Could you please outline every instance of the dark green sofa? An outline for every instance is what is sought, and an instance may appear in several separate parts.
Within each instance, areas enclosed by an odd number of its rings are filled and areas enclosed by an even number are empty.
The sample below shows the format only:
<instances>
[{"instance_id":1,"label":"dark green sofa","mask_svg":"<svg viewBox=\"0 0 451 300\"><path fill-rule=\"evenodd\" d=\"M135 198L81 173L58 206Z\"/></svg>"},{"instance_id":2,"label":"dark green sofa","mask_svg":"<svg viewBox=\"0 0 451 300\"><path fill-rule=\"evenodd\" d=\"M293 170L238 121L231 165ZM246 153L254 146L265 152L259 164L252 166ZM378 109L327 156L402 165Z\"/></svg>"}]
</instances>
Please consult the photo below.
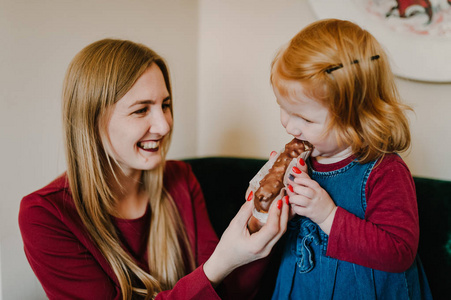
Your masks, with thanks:
<instances>
[{"instance_id":1,"label":"dark green sofa","mask_svg":"<svg viewBox=\"0 0 451 300\"><path fill-rule=\"evenodd\" d=\"M451 182L424 178L414 178L416 184L420 221L420 234L419 253L427 275L434 299L451 299ZM250 180L266 161L257 159L222 157L207 157L205 158L186 159L199 181L203 191L212 224L218 235L221 236L223 232L244 202L244 195ZM281 252L280 243L278 243L271 258L272 262L265 276L265 282L257 299L269 299L273 288Z\"/></svg>"}]
</instances>

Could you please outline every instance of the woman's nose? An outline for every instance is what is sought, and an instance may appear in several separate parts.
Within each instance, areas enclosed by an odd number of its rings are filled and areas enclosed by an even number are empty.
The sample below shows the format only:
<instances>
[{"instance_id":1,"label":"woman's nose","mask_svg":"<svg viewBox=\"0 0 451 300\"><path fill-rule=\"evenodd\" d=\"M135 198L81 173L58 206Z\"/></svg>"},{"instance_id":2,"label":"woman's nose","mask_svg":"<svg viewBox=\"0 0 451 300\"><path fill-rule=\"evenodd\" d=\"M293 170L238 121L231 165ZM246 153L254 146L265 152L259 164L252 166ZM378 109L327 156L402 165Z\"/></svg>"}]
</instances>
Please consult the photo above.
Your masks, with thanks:
<instances>
[{"instance_id":1,"label":"woman's nose","mask_svg":"<svg viewBox=\"0 0 451 300\"><path fill-rule=\"evenodd\" d=\"M162 136L167 134L170 130L172 125L172 117L170 113L166 114L162 111L158 112L155 112L151 117L150 127L149 131L152 133L156 133L162 135Z\"/></svg>"}]
</instances>

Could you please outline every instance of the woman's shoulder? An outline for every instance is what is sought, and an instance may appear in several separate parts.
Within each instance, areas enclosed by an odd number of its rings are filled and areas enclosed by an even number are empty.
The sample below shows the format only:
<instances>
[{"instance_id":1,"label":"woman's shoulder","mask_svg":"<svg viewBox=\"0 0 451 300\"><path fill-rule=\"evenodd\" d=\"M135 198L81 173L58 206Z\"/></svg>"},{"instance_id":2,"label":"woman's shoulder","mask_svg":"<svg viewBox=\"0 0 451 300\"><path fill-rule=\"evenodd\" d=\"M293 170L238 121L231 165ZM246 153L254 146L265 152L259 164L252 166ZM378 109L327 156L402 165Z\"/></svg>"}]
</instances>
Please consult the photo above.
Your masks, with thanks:
<instances>
[{"instance_id":1,"label":"woman's shoulder","mask_svg":"<svg viewBox=\"0 0 451 300\"><path fill-rule=\"evenodd\" d=\"M177 160L168 160L165 165L164 174L165 180L184 179L182 178L188 179L193 175L191 167L189 164L183 161Z\"/></svg>"},{"instance_id":2,"label":"woman's shoulder","mask_svg":"<svg viewBox=\"0 0 451 300\"><path fill-rule=\"evenodd\" d=\"M193 191L199 190L199 184L192 170L191 166L187 163L182 161L174 160L170 160L166 162L164 174L164 184L167 189L174 198L176 198L179 196L184 195L184 197L192 198L189 196Z\"/></svg>"},{"instance_id":3,"label":"woman's shoulder","mask_svg":"<svg viewBox=\"0 0 451 300\"><path fill-rule=\"evenodd\" d=\"M35 218L39 216L44 216L48 217L48 213L54 215L58 218L62 218L62 213L67 214L75 210L75 209L70 192L66 174L64 173L44 187L33 192L27 195L21 200L19 214L19 219L28 219Z\"/></svg>"},{"instance_id":4,"label":"woman's shoulder","mask_svg":"<svg viewBox=\"0 0 451 300\"><path fill-rule=\"evenodd\" d=\"M28 203L29 202L37 202L42 201L45 199L52 198L61 199L64 197L57 197L63 193L68 193L69 187L67 179L66 173L64 173L45 186L27 195L22 199L22 203L24 202Z\"/></svg>"},{"instance_id":5,"label":"woman's shoulder","mask_svg":"<svg viewBox=\"0 0 451 300\"><path fill-rule=\"evenodd\" d=\"M165 170L166 172L170 171L185 170L185 171L190 169L190 165L187 163L183 161L179 160L167 160L165 164Z\"/></svg>"}]
</instances>

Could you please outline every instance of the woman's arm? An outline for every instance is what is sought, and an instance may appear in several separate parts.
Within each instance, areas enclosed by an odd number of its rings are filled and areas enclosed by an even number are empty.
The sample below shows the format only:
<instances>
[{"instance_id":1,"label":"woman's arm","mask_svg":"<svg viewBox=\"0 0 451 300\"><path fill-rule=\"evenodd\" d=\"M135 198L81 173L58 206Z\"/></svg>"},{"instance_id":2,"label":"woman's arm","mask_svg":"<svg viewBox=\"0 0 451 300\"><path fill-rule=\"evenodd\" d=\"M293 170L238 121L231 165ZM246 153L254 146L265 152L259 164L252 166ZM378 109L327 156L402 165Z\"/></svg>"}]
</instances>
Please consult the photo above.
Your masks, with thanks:
<instances>
[{"instance_id":1,"label":"woman's arm","mask_svg":"<svg viewBox=\"0 0 451 300\"><path fill-rule=\"evenodd\" d=\"M109 268L103 257L96 257L100 252L93 255L89 238L83 236L80 230L74 233L73 228L78 227L73 222L73 216L67 212L71 211L70 206L60 207L46 199L47 195L43 196L37 194L33 194L22 199L19 215L19 223L23 241L25 253L32 269L41 283L49 299L121 299L121 294L117 284L113 279L114 274L109 273L105 268ZM59 193L54 193L49 197L61 197Z\"/></svg>"},{"instance_id":2,"label":"woman's arm","mask_svg":"<svg viewBox=\"0 0 451 300\"><path fill-rule=\"evenodd\" d=\"M231 299L248 299L258 291L258 286L267 265L267 260L259 260L241 267L240 266L257 259L264 253L254 253L244 259L238 257L236 251L245 247L255 247L254 241L258 242L270 235L268 229L277 227L276 240L285 230L287 220L276 216L276 220L259 235L255 236L248 233L246 225L252 209L252 201L245 204L224 233L218 246L218 240L209 220L204 198L197 180L189 167L185 172L174 172L172 178L177 178L177 174L184 173L187 178L193 211L188 213L190 206L179 202L184 189L180 184L176 184L177 188L172 190L171 194L176 201L190 237L196 237L193 241L198 264L203 266L205 277L211 281L222 298ZM265 245L267 254L277 240L266 241ZM287 208L280 210L275 207L274 214L279 215L287 214ZM226 261L231 257L237 260L233 261ZM257 246L254 250L258 252Z\"/></svg>"}]
</instances>

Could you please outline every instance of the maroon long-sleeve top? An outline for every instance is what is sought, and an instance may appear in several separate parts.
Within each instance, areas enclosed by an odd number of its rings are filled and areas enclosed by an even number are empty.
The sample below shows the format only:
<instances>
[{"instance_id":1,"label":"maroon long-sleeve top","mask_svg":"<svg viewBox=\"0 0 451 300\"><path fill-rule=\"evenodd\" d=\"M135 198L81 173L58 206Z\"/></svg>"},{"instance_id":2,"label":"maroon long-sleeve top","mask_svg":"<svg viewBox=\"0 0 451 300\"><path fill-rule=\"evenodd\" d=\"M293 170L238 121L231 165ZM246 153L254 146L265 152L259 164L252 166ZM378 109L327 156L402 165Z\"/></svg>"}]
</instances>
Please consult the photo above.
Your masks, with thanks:
<instances>
[{"instance_id":1,"label":"maroon long-sleeve top","mask_svg":"<svg viewBox=\"0 0 451 300\"><path fill-rule=\"evenodd\" d=\"M67 182L67 178L64 174L45 187L23 198L19 214L19 223L27 258L32 268L43 287L49 299L121 299L121 292L118 280L109 264L91 240L75 208ZM164 291L158 294L156 299L218 299L222 298L247 299L254 296L268 260L261 260L239 269L232 273L217 290L214 289L203 271L202 265L210 256L218 243L218 239L210 223L203 195L200 187L188 164L177 161L168 161L165 168L164 185L173 198L184 223L198 267L192 272L179 280L172 290ZM124 246L142 268L147 269L147 260L146 247L149 225L150 211L139 219L129 220L113 218Z\"/></svg>"},{"instance_id":2,"label":"maroon long-sleeve top","mask_svg":"<svg viewBox=\"0 0 451 300\"><path fill-rule=\"evenodd\" d=\"M388 272L404 272L410 267L416 257L419 240L419 222L417 202L414 182L411 174L405 162L396 154L388 154L381 162L376 164L369 176L365 189L367 204L364 220L359 218L341 207L337 210L330 233L327 251L327 255L335 258L371 268ZM355 157L351 157L337 163L323 166L313 159L313 168L320 172L328 172L340 169L350 163Z\"/></svg>"}]
</instances>

